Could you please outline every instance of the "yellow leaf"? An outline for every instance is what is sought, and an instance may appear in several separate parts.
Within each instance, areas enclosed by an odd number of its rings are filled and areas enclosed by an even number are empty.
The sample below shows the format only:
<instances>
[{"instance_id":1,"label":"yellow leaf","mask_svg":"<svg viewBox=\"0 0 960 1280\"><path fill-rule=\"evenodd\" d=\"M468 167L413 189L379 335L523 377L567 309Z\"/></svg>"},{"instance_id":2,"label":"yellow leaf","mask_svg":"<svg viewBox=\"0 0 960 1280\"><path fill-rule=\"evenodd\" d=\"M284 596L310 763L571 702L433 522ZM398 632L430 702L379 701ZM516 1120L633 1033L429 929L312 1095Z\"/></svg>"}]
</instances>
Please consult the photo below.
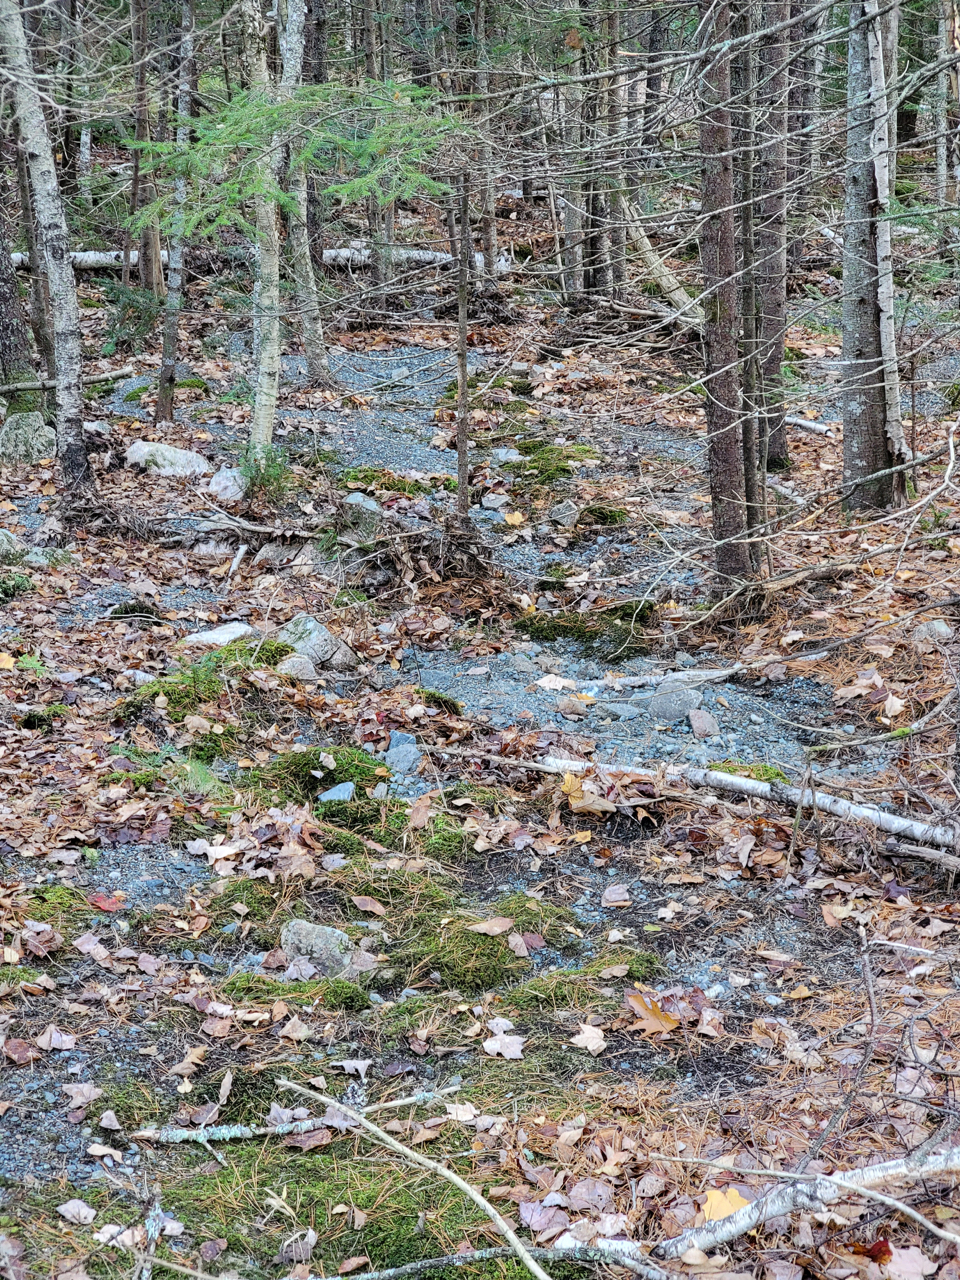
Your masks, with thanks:
<instances>
[{"instance_id":1,"label":"yellow leaf","mask_svg":"<svg viewBox=\"0 0 960 1280\"><path fill-rule=\"evenodd\" d=\"M512 526L518 526L524 523L526 518L521 512L509 512L504 515L505 523Z\"/></svg>"},{"instance_id":2,"label":"yellow leaf","mask_svg":"<svg viewBox=\"0 0 960 1280\"><path fill-rule=\"evenodd\" d=\"M706 1221L712 1221L722 1219L730 1215L748 1203L735 1188L730 1187L726 1191L719 1189L708 1189L703 1207L704 1216Z\"/></svg>"},{"instance_id":3,"label":"yellow leaf","mask_svg":"<svg viewBox=\"0 0 960 1280\"><path fill-rule=\"evenodd\" d=\"M579 844L583 844L589 842L592 838L592 832L588 830L576 831L573 836L574 841Z\"/></svg>"},{"instance_id":4,"label":"yellow leaf","mask_svg":"<svg viewBox=\"0 0 960 1280\"><path fill-rule=\"evenodd\" d=\"M56 486L50 482L46 482L41 488L41 493L48 496L56 493Z\"/></svg>"},{"instance_id":5,"label":"yellow leaf","mask_svg":"<svg viewBox=\"0 0 960 1280\"><path fill-rule=\"evenodd\" d=\"M15 669L15 660L12 655L4 652L0 654L0 670L11 670Z\"/></svg>"},{"instance_id":6,"label":"yellow leaf","mask_svg":"<svg viewBox=\"0 0 960 1280\"><path fill-rule=\"evenodd\" d=\"M786 999L804 999L810 997L813 993L806 985L802 984L786 994Z\"/></svg>"}]
</instances>

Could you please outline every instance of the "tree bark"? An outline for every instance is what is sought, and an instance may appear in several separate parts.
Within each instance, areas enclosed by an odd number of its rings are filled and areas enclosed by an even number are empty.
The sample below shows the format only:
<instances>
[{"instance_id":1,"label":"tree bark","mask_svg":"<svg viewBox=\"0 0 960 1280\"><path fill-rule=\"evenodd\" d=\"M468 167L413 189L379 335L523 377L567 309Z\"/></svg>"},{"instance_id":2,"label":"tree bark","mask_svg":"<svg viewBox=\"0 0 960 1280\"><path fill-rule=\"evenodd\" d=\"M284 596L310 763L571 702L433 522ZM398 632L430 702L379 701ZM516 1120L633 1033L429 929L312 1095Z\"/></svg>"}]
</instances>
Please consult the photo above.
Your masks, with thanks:
<instances>
[{"instance_id":1,"label":"tree bark","mask_svg":"<svg viewBox=\"0 0 960 1280\"><path fill-rule=\"evenodd\" d=\"M740 420L741 408L738 341L739 329L731 117L730 113L731 67L727 45L731 38L731 16L728 0L699 0L704 43L700 137L702 161L701 210L702 214L701 253L705 298L705 376L708 453L716 570L724 579L748 578L752 573L748 545L742 540L745 529L744 475Z\"/></svg>"},{"instance_id":2,"label":"tree bark","mask_svg":"<svg viewBox=\"0 0 960 1280\"><path fill-rule=\"evenodd\" d=\"M456 433L458 485L457 502L458 514L465 519L469 517L469 469L468 444L469 392L467 354L469 282L470 261L472 256L472 244L469 215L469 182L467 174L463 174L460 181L459 204L460 235L458 258L458 343L457 347L458 387L458 408Z\"/></svg>"},{"instance_id":3,"label":"tree bark","mask_svg":"<svg viewBox=\"0 0 960 1280\"><path fill-rule=\"evenodd\" d=\"M38 241L38 234L26 153L15 118L13 123L16 142L16 160L21 210L21 221L27 249L27 265L30 273L29 296L29 321L37 349L41 354L48 378L54 376L55 366L53 340L53 328L46 277ZM17 255L12 260L17 266Z\"/></svg>"},{"instance_id":4,"label":"tree bark","mask_svg":"<svg viewBox=\"0 0 960 1280\"><path fill-rule=\"evenodd\" d=\"M848 89L843 252L843 368L844 482L846 487L876 472L886 471L902 460L893 451L887 429L887 405L881 332L877 230L878 193L874 151L875 110L871 82L869 23L865 0L851 0L848 45ZM886 506L898 498L903 483L900 477L887 476L858 486L848 501L850 508Z\"/></svg>"},{"instance_id":5,"label":"tree bark","mask_svg":"<svg viewBox=\"0 0 960 1280\"><path fill-rule=\"evenodd\" d=\"M18 283L6 236L0 222L0 381L5 384L34 381L36 376L30 345L28 330L20 300ZM19 391L7 394L7 414L42 410L43 403L42 391Z\"/></svg>"},{"instance_id":6,"label":"tree bark","mask_svg":"<svg viewBox=\"0 0 960 1280\"><path fill-rule=\"evenodd\" d=\"M131 0L131 47L134 64L135 114L135 138L138 143L149 143L151 135L147 75L148 69L148 56L149 8L146 0ZM159 225L155 217L140 231L138 267L141 287L161 296L166 292L162 266ZM131 213L137 213L156 199L156 189L151 178L143 176L141 169L141 154L138 148L134 153L134 178L132 186Z\"/></svg>"},{"instance_id":7,"label":"tree bark","mask_svg":"<svg viewBox=\"0 0 960 1280\"><path fill-rule=\"evenodd\" d=\"M172 420L173 415L179 318L182 306L184 243L184 207L187 196L186 177L178 171L174 185L174 217L170 240L162 345L162 353L158 384L158 396L154 418L155 422ZM193 23L192 0L183 0L179 56L176 143L178 153L185 154L190 142L190 119L192 106L191 69L193 58Z\"/></svg>"},{"instance_id":8,"label":"tree bark","mask_svg":"<svg viewBox=\"0 0 960 1280\"><path fill-rule=\"evenodd\" d=\"M254 219L258 240L255 324L259 332L255 398L247 450L252 458L262 458L271 447L279 388L280 360L280 330L279 245L276 206L263 189L272 185L274 177L271 161L268 157L257 157L255 163L260 171L260 190L254 199ZM258 0L243 0L244 48L250 92L267 102L273 95L267 60L266 35Z\"/></svg>"},{"instance_id":9,"label":"tree bark","mask_svg":"<svg viewBox=\"0 0 960 1280\"><path fill-rule=\"evenodd\" d=\"M4 48L21 141L24 147L38 229L39 248L44 262L52 308L57 447L66 488L74 494L92 491L95 487L82 432L82 352L79 311L75 282L69 256L69 239L64 207L58 181L53 150L17 0L0 0L0 45Z\"/></svg>"}]
</instances>

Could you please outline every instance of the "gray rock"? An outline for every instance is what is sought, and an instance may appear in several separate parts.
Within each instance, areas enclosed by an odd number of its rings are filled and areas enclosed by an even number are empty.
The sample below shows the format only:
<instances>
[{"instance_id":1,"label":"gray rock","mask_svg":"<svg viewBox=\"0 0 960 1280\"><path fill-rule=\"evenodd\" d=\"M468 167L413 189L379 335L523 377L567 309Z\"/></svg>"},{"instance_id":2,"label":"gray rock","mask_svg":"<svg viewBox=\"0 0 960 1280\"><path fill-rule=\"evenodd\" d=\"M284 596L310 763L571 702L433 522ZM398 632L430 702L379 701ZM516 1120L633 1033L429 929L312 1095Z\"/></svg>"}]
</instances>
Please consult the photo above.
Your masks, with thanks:
<instances>
[{"instance_id":1,"label":"gray rock","mask_svg":"<svg viewBox=\"0 0 960 1280\"><path fill-rule=\"evenodd\" d=\"M315 923L300 919L293 919L284 926L280 936L280 946L287 957L291 960L301 955L310 959L323 977L338 977L349 969L354 953L354 947L346 934L330 926Z\"/></svg>"},{"instance_id":2,"label":"gray rock","mask_svg":"<svg viewBox=\"0 0 960 1280\"><path fill-rule=\"evenodd\" d=\"M27 546L7 529L0 528L0 564L19 563L27 554Z\"/></svg>"},{"instance_id":3,"label":"gray rock","mask_svg":"<svg viewBox=\"0 0 960 1280\"><path fill-rule=\"evenodd\" d=\"M336 785L317 796L317 802L340 801L351 801L355 798L356 787L354 782L348 781Z\"/></svg>"},{"instance_id":4,"label":"gray rock","mask_svg":"<svg viewBox=\"0 0 960 1280\"><path fill-rule=\"evenodd\" d=\"M157 677L149 672L138 669L126 669L120 674L126 678L136 687L140 687L153 681Z\"/></svg>"},{"instance_id":5,"label":"gray rock","mask_svg":"<svg viewBox=\"0 0 960 1280\"><path fill-rule=\"evenodd\" d=\"M510 372L514 374L520 374L529 372L530 368L529 362L521 361L515 361L511 363Z\"/></svg>"},{"instance_id":6,"label":"gray rock","mask_svg":"<svg viewBox=\"0 0 960 1280\"><path fill-rule=\"evenodd\" d=\"M380 505L372 498L368 495L360 492L354 491L347 495L344 502L348 505L357 507L366 512L373 514L378 514L382 511Z\"/></svg>"},{"instance_id":7,"label":"gray rock","mask_svg":"<svg viewBox=\"0 0 960 1280\"><path fill-rule=\"evenodd\" d=\"M538 669L531 660L524 655L520 654L513 654L507 661L506 665L522 675L537 675Z\"/></svg>"},{"instance_id":8,"label":"gray rock","mask_svg":"<svg viewBox=\"0 0 960 1280\"><path fill-rule=\"evenodd\" d=\"M568 528L575 526L579 515L579 508L576 503L568 498L550 508L547 514L549 519L555 523Z\"/></svg>"},{"instance_id":9,"label":"gray rock","mask_svg":"<svg viewBox=\"0 0 960 1280\"><path fill-rule=\"evenodd\" d=\"M239 467L222 466L212 477L208 483L207 489L222 501L232 502L242 500L246 493L248 486L248 481Z\"/></svg>"},{"instance_id":10,"label":"gray rock","mask_svg":"<svg viewBox=\"0 0 960 1280\"><path fill-rule=\"evenodd\" d=\"M641 706L630 702L618 701L605 702L598 701L595 705L595 711L603 715L609 716L615 719L626 721L638 718L642 712Z\"/></svg>"},{"instance_id":11,"label":"gray rock","mask_svg":"<svg viewBox=\"0 0 960 1280\"><path fill-rule=\"evenodd\" d=\"M481 500L481 506L486 509L491 510L498 510L511 502L511 498L509 494L499 493L486 493Z\"/></svg>"},{"instance_id":12,"label":"gray rock","mask_svg":"<svg viewBox=\"0 0 960 1280\"><path fill-rule=\"evenodd\" d=\"M56 457L56 433L54 428L46 424L40 411L10 413L0 427L0 461L10 463L35 463L43 459Z\"/></svg>"},{"instance_id":13,"label":"gray rock","mask_svg":"<svg viewBox=\"0 0 960 1280\"><path fill-rule=\"evenodd\" d=\"M200 557L220 560L228 555L232 557L235 551L235 545L223 539L210 539L191 547L191 555Z\"/></svg>"},{"instance_id":14,"label":"gray rock","mask_svg":"<svg viewBox=\"0 0 960 1280\"><path fill-rule=\"evenodd\" d=\"M688 711L688 721L695 737L699 739L711 737L719 734L720 730L718 722L710 712L695 708Z\"/></svg>"},{"instance_id":15,"label":"gray rock","mask_svg":"<svg viewBox=\"0 0 960 1280\"><path fill-rule=\"evenodd\" d=\"M696 659L689 654L682 651L678 651L675 656L674 662L678 667L685 668L696 667Z\"/></svg>"},{"instance_id":16,"label":"gray rock","mask_svg":"<svg viewBox=\"0 0 960 1280\"><path fill-rule=\"evenodd\" d=\"M132 443L126 450L125 459L127 466L139 466L160 475L188 477L209 474L214 470L211 463L203 456L195 452L181 449L163 443L139 440Z\"/></svg>"},{"instance_id":17,"label":"gray rock","mask_svg":"<svg viewBox=\"0 0 960 1280\"><path fill-rule=\"evenodd\" d=\"M384 762L392 772L402 775L411 775L415 774L423 757L416 745L406 744L398 747L392 748L385 753Z\"/></svg>"},{"instance_id":18,"label":"gray rock","mask_svg":"<svg viewBox=\"0 0 960 1280\"><path fill-rule=\"evenodd\" d=\"M523 455L517 450L513 448L494 448L491 453L491 460L496 463L501 464L523 460Z\"/></svg>"},{"instance_id":19,"label":"gray rock","mask_svg":"<svg viewBox=\"0 0 960 1280\"><path fill-rule=\"evenodd\" d=\"M702 703L702 695L698 690L680 687L662 687L650 700L648 706L650 716L657 722L671 723L684 719L689 712L700 707Z\"/></svg>"},{"instance_id":20,"label":"gray rock","mask_svg":"<svg viewBox=\"0 0 960 1280\"><path fill-rule=\"evenodd\" d=\"M371 793L371 799L381 800L386 798L389 794L389 788L386 782L379 782L373 789Z\"/></svg>"},{"instance_id":21,"label":"gray rock","mask_svg":"<svg viewBox=\"0 0 960 1280\"><path fill-rule=\"evenodd\" d=\"M914 642L922 642L938 643L951 640L954 635L954 630L947 622L941 619L935 619L920 624L914 630L911 637Z\"/></svg>"},{"instance_id":22,"label":"gray rock","mask_svg":"<svg viewBox=\"0 0 960 1280\"><path fill-rule=\"evenodd\" d=\"M230 622L209 630L195 633L184 638L180 643L185 647L221 648L237 640L254 637L259 634L255 628L242 622Z\"/></svg>"},{"instance_id":23,"label":"gray rock","mask_svg":"<svg viewBox=\"0 0 960 1280\"><path fill-rule=\"evenodd\" d=\"M50 547L35 547L30 549L22 559L22 563L26 566L42 568L49 567L61 567L77 559L76 555L62 548Z\"/></svg>"},{"instance_id":24,"label":"gray rock","mask_svg":"<svg viewBox=\"0 0 960 1280\"><path fill-rule=\"evenodd\" d=\"M312 661L302 654L294 653L283 659L275 668L278 674L286 675L303 681L317 681L318 673Z\"/></svg>"},{"instance_id":25,"label":"gray rock","mask_svg":"<svg viewBox=\"0 0 960 1280\"><path fill-rule=\"evenodd\" d=\"M396 730L391 730L390 735L390 750L406 745L416 745L416 737L412 734Z\"/></svg>"},{"instance_id":26,"label":"gray rock","mask_svg":"<svg viewBox=\"0 0 960 1280\"><path fill-rule=\"evenodd\" d=\"M337 670L351 670L359 665L359 658L345 643L336 637L312 615L302 613L297 615L275 634L275 639L287 643L299 654L307 658L317 667L325 667Z\"/></svg>"}]
</instances>

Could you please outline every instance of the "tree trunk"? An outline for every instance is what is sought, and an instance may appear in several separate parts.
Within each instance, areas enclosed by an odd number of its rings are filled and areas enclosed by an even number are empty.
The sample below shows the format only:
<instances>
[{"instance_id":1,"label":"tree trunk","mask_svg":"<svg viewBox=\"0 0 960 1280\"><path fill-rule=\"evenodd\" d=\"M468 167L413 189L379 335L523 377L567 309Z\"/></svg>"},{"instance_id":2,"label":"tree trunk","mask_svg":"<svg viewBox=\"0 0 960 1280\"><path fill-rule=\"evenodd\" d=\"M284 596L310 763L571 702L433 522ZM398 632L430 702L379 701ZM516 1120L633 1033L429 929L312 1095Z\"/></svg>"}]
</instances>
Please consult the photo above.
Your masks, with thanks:
<instances>
[{"instance_id":1,"label":"tree trunk","mask_svg":"<svg viewBox=\"0 0 960 1280\"><path fill-rule=\"evenodd\" d=\"M20 300L18 283L6 236L0 223L0 380L4 384L34 381L37 376L32 357L28 330ZM43 407L43 394L37 390L6 393L7 414L41 411Z\"/></svg>"},{"instance_id":2,"label":"tree trunk","mask_svg":"<svg viewBox=\"0 0 960 1280\"><path fill-rule=\"evenodd\" d=\"M848 46L848 91L843 254L843 374L844 478L845 486L893 466L899 459L891 448L887 430L887 412L878 289L879 282L876 210L878 206L877 171L874 162L875 103L872 98L870 44L865 0L851 0ZM846 502L850 509L886 506L894 501L901 486L893 482L900 477L887 477L857 486Z\"/></svg>"},{"instance_id":3,"label":"tree trunk","mask_svg":"<svg viewBox=\"0 0 960 1280\"><path fill-rule=\"evenodd\" d=\"M186 177L178 171L174 185L174 199L175 211L169 246L167 293L165 301L161 364L158 383L158 397L154 418L155 422L172 420L175 385L179 319L182 305L184 242L184 207L187 195ZM176 142L178 153L185 154L190 142L190 120L192 104L191 81L191 64L193 60L193 23L192 0L183 0L179 58Z\"/></svg>"},{"instance_id":4,"label":"tree trunk","mask_svg":"<svg viewBox=\"0 0 960 1280\"><path fill-rule=\"evenodd\" d=\"M53 322L54 372L56 379L57 449L67 489L75 494L94 490L94 480L87 456L82 427L82 351L79 312L75 282L69 256L69 239L64 207L57 179L54 155L17 0L0 0L0 45L4 47L16 115L27 164L38 229L38 238L50 293Z\"/></svg>"},{"instance_id":5,"label":"tree trunk","mask_svg":"<svg viewBox=\"0 0 960 1280\"><path fill-rule=\"evenodd\" d=\"M14 130L16 134L16 158L23 232L27 248L30 277L29 294L29 320L37 350L41 353L47 376L52 379L55 375L53 328L45 270L38 242L38 233L30 182L26 152L19 130L14 119Z\"/></svg>"},{"instance_id":6,"label":"tree trunk","mask_svg":"<svg viewBox=\"0 0 960 1280\"><path fill-rule=\"evenodd\" d=\"M131 0L131 46L134 63L135 114L135 138L138 143L149 143L151 135L147 76L149 51L148 53L149 12L147 0ZM138 267L141 287L161 296L165 293L159 226L155 217L140 232ZM134 155L134 179L132 191L131 212L136 213L156 200L156 189L151 178L143 176L141 169L141 156L138 148Z\"/></svg>"},{"instance_id":7,"label":"tree trunk","mask_svg":"<svg viewBox=\"0 0 960 1280\"><path fill-rule=\"evenodd\" d=\"M466 519L469 515L469 459L468 455L469 409L469 392L467 354L469 274L472 246L469 215L469 179L464 173L460 182L459 204L460 236L458 258L458 408L456 433L458 490L457 497L457 513Z\"/></svg>"},{"instance_id":8,"label":"tree trunk","mask_svg":"<svg viewBox=\"0 0 960 1280\"><path fill-rule=\"evenodd\" d=\"M759 157L759 220L757 228L757 296L759 309L758 340L760 363L760 461L762 470L782 470L790 465L787 443L782 378L786 324L787 249L786 228L788 50L787 32L770 30L788 20L789 0L765 0L762 8L764 35L760 44L759 78L762 88L758 96L763 107L761 146Z\"/></svg>"},{"instance_id":9,"label":"tree trunk","mask_svg":"<svg viewBox=\"0 0 960 1280\"><path fill-rule=\"evenodd\" d=\"M751 576L749 549L743 538L745 523L738 338L739 329L731 117L730 112L731 67L728 46L731 36L731 18L728 0L701 0L701 18L705 48L701 81L703 98L700 131L702 166L701 210L702 214L701 253L705 298L705 377L709 467L716 570L725 579L742 579Z\"/></svg>"},{"instance_id":10,"label":"tree trunk","mask_svg":"<svg viewBox=\"0 0 960 1280\"><path fill-rule=\"evenodd\" d=\"M280 334L279 243L275 203L263 191L273 183L272 163L268 157L258 157L255 162L260 170L260 192L254 197L254 219L258 242L255 306L255 324L259 332L255 399L247 451L253 459L262 458L271 447L279 388L280 360ZM251 94L268 102L272 98L272 90L268 67L264 26L258 0L243 0L244 48Z\"/></svg>"}]
</instances>

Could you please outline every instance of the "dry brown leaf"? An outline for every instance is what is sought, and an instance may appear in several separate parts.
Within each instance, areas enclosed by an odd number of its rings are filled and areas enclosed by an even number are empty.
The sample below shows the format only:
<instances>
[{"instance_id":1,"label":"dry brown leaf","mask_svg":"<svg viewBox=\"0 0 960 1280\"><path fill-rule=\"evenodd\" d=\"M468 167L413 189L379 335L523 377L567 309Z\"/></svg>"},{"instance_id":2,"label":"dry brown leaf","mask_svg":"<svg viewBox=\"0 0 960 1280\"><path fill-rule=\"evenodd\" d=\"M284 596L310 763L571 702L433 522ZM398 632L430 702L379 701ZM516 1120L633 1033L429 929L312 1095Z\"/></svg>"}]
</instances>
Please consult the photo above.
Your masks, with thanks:
<instances>
[{"instance_id":1,"label":"dry brown leaf","mask_svg":"<svg viewBox=\"0 0 960 1280\"><path fill-rule=\"evenodd\" d=\"M514 926L513 918L498 916L476 924L466 926L467 930L473 932L487 936L495 937L507 932Z\"/></svg>"},{"instance_id":2,"label":"dry brown leaf","mask_svg":"<svg viewBox=\"0 0 960 1280\"><path fill-rule=\"evenodd\" d=\"M571 1042L574 1046L584 1049L593 1056L597 1056L602 1053L607 1046L607 1042L602 1030L598 1027L581 1022L579 1034L573 1036Z\"/></svg>"},{"instance_id":3,"label":"dry brown leaf","mask_svg":"<svg viewBox=\"0 0 960 1280\"><path fill-rule=\"evenodd\" d=\"M382 904L372 897L364 895L351 895L351 900L359 910L381 916L386 915L386 909Z\"/></svg>"}]
</instances>

